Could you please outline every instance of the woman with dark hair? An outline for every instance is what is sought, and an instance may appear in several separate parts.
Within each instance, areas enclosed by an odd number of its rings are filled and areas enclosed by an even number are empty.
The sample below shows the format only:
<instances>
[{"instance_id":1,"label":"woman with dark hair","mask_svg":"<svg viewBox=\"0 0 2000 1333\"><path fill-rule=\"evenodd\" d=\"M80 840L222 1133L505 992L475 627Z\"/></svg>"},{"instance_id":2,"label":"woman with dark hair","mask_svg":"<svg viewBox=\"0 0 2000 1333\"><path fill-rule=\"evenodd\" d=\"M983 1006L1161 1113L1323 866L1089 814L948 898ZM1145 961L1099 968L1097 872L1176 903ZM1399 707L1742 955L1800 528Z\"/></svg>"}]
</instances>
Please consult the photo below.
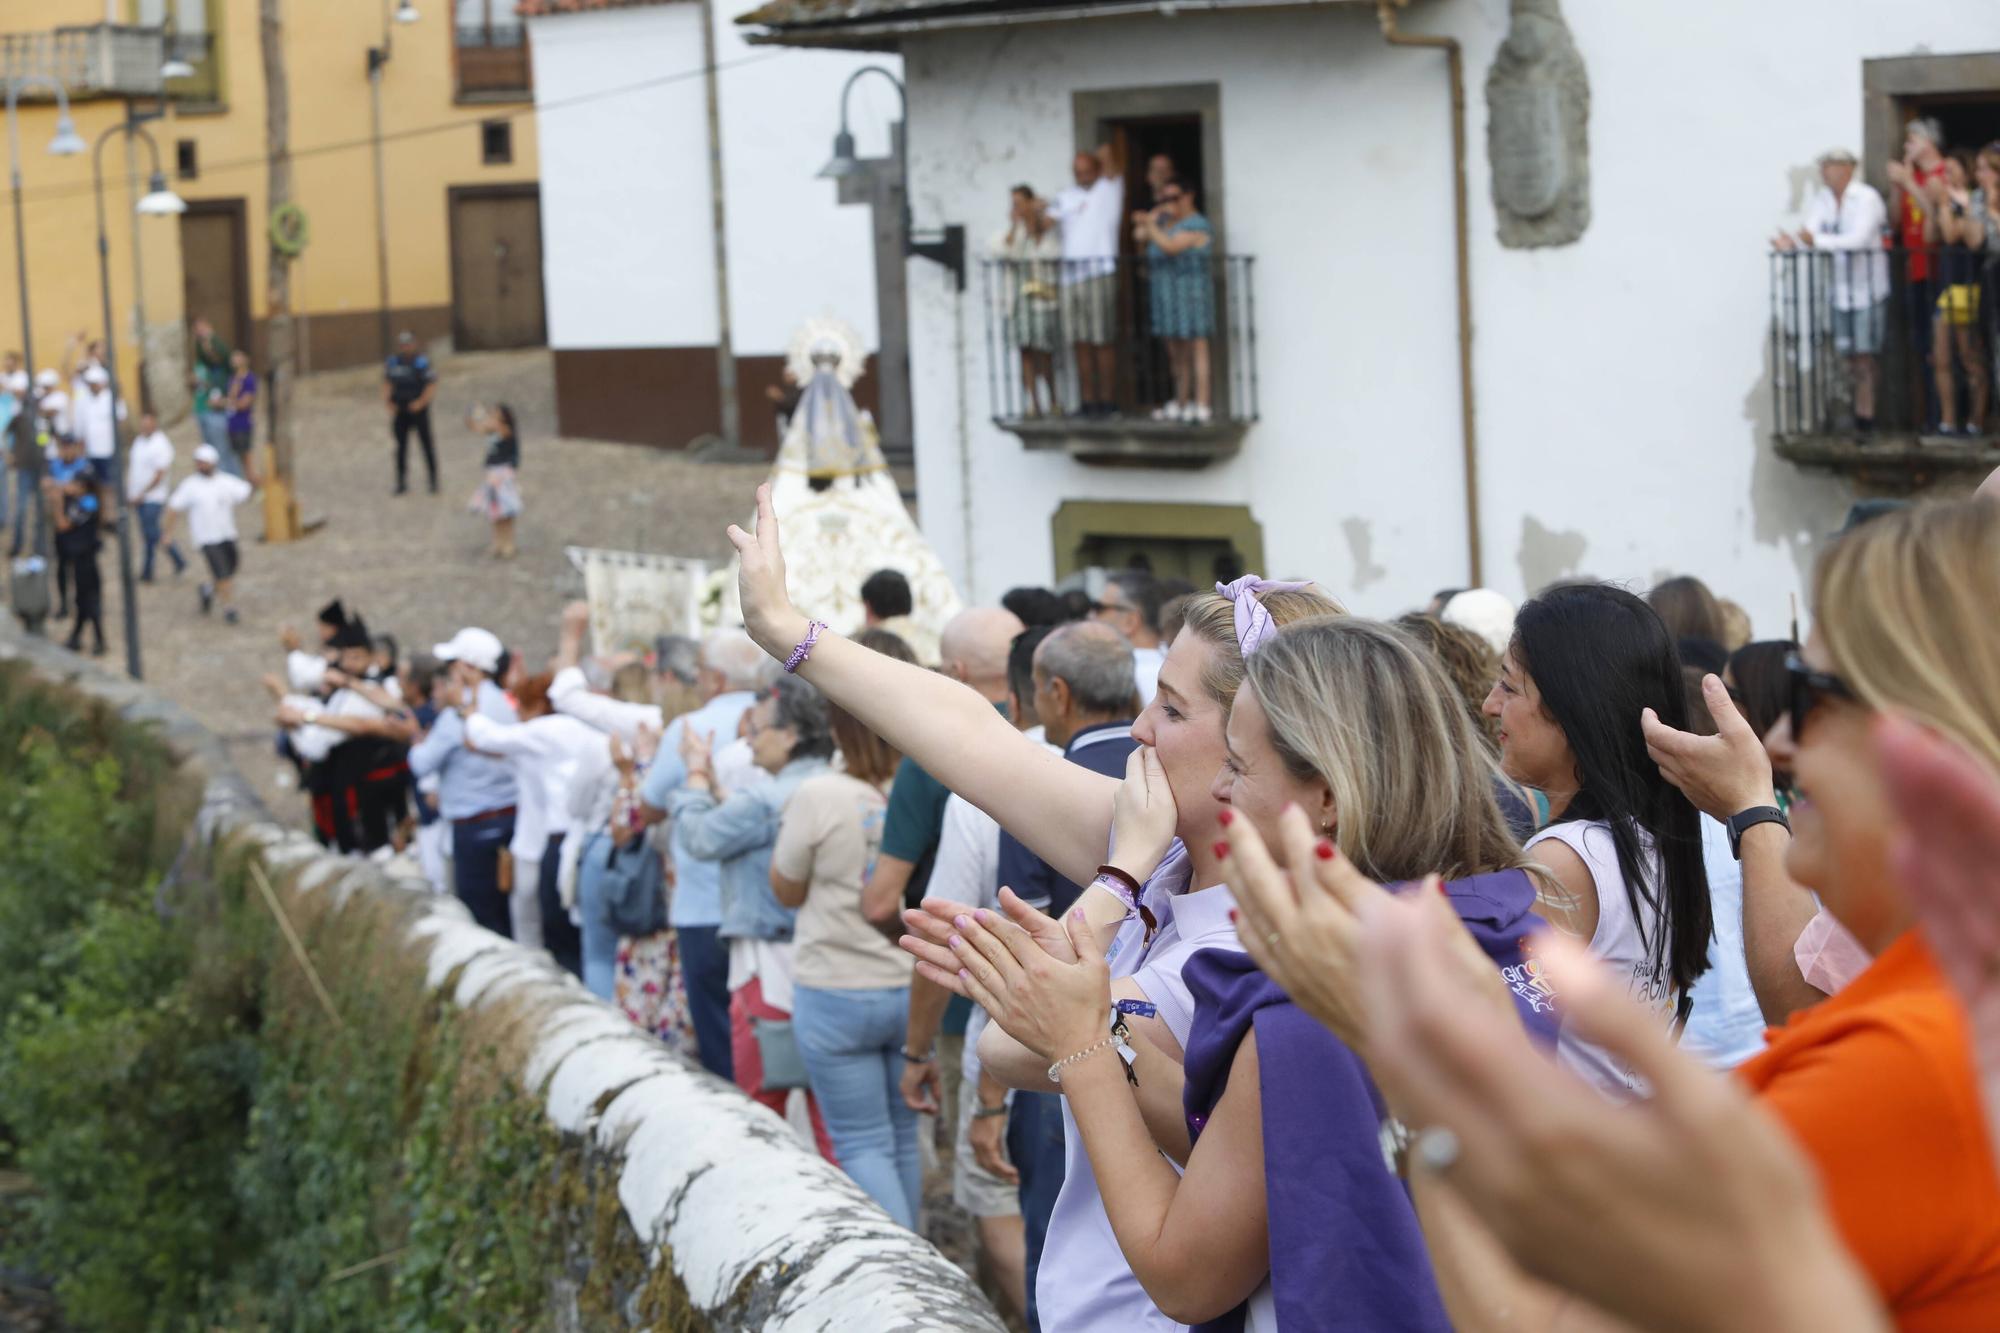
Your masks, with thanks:
<instances>
[{"instance_id":1,"label":"woman with dark hair","mask_svg":"<svg viewBox=\"0 0 2000 1333\"><path fill-rule=\"evenodd\" d=\"M1662 581L1647 593L1645 600L1665 623L1675 642L1693 639L1705 640L1720 647L1726 637L1725 618L1719 602L1710 590L1700 579L1690 576L1677 576Z\"/></svg>"},{"instance_id":2,"label":"woman with dark hair","mask_svg":"<svg viewBox=\"0 0 2000 1333\"><path fill-rule=\"evenodd\" d=\"M827 707L841 765L802 782L784 808L768 876L778 903L799 910L795 943L796 974L792 1010L796 1043L843 1169L900 1224L914 1231L921 1202L921 1170L916 1112L900 1096L912 962L863 912L863 896L881 845L888 791L901 757L891 745L837 704ZM910 648L892 632L869 628L856 637L861 646L903 662L915 662Z\"/></svg>"},{"instance_id":3,"label":"woman with dark hair","mask_svg":"<svg viewBox=\"0 0 2000 1333\"><path fill-rule=\"evenodd\" d=\"M509 405L502 403L491 409L475 408L468 422L473 429L487 434L483 481L471 505L491 522L493 539L489 554L496 559L512 559L516 554L514 535L515 522L522 508L517 476L521 463L520 445L515 415Z\"/></svg>"},{"instance_id":4,"label":"woman with dark hair","mask_svg":"<svg viewBox=\"0 0 2000 1333\"><path fill-rule=\"evenodd\" d=\"M1677 730L1688 726L1680 662L1671 630L1648 604L1629 593L1602 584L1554 588L1523 606L1485 712L1498 719L1502 769L1511 777L1547 796L1550 822L1526 847L1560 883L1561 894L1545 893L1542 910L1553 924L1582 940L1627 983L1636 999L1684 1023L1690 987L1706 968L1712 917L1697 811L1649 759L1640 717L1648 709ZM1625 1099L1638 1091L1636 1078L1622 1062L1565 1030L1558 1047L1563 1059L1609 1094Z\"/></svg>"}]
</instances>

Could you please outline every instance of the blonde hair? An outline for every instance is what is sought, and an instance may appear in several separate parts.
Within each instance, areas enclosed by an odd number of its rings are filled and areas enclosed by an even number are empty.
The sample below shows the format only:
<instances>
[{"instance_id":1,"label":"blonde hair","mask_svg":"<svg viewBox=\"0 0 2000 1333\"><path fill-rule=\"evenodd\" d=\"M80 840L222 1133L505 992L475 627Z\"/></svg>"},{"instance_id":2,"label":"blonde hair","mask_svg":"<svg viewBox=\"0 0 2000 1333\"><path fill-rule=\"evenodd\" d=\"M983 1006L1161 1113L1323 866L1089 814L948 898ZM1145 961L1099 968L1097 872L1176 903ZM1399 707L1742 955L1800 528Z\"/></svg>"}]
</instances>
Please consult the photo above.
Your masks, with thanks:
<instances>
[{"instance_id":1,"label":"blonde hair","mask_svg":"<svg viewBox=\"0 0 2000 1333\"><path fill-rule=\"evenodd\" d=\"M1384 882L1414 879L1433 872L1452 879L1529 865L1504 819L1495 796L1498 764L1482 744L1444 668L1405 633L1381 622L1345 617L1320 617L1291 624L1251 655L1247 675L1269 720L1271 743L1296 779L1327 783L1338 815L1334 842L1364 873Z\"/></svg>"},{"instance_id":2,"label":"blonde hair","mask_svg":"<svg viewBox=\"0 0 2000 1333\"><path fill-rule=\"evenodd\" d=\"M1183 632L1191 632L1214 649L1201 677L1202 688L1227 711L1244 677L1244 662L1234 626L1234 603L1216 592L1198 592L1188 596L1183 611ZM1309 618L1346 615L1343 604L1313 586L1295 590L1275 590L1254 594L1278 626Z\"/></svg>"},{"instance_id":3,"label":"blonde hair","mask_svg":"<svg viewBox=\"0 0 2000 1333\"><path fill-rule=\"evenodd\" d=\"M1817 625L1835 670L1862 701L1876 708L1893 708L1965 745L2000 770L2000 643L1991 630L1994 609L2000 606L2000 504L1973 499L1913 506L1876 519L1852 531L1826 552L1816 571L1813 600Z\"/></svg>"}]
</instances>

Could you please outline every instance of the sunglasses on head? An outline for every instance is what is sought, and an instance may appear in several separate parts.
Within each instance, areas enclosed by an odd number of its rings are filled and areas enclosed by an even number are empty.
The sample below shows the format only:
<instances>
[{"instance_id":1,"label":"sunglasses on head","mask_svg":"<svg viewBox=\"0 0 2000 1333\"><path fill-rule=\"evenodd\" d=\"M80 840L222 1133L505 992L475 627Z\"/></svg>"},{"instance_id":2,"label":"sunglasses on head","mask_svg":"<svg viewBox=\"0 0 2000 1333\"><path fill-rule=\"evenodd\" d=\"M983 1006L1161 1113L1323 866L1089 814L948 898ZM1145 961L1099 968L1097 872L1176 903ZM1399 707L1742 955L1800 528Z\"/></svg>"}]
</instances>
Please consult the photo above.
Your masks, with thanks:
<instances>
[{"instance_id":1,"label":"sunglasses on head","mask_svg":"<svg viewBox=\"0 0 2000 1333\"><path fill-rule=\"evenodd\" d=\"M1814 670L1805 664L1797 654L1787 655L1785 664L1789 685L1789 719L1792 739L1795 744L1801 739L1807 718L1825 698L1834 697L1852 701L1857 697L1851 687L1836 675Z\"/></svg>"}]
</instances>

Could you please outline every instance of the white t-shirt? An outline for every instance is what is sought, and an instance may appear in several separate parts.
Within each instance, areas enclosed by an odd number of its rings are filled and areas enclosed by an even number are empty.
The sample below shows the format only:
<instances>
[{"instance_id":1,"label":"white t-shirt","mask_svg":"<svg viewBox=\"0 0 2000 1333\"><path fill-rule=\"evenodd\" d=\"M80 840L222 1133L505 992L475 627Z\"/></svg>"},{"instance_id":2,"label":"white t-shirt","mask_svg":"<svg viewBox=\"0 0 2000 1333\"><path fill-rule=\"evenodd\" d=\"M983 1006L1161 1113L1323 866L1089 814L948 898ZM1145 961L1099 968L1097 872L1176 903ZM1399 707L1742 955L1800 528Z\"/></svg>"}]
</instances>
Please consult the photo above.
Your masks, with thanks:
<instances>
[{"instance_id":1,"label":"white t-shirt","mask_svg":"<svg viewBox=\"0 0 2000 1333\"><path fill-rule=\"evenodd\" d=\"M218 471L205 475L198 473L184 478L174 489L168 502L168 508L187 513L190 537L195 545L204 547L235 541L238 535L234 515L234 507L251 497L255 490L246 480Z\"/></svg>"},{"instance_id":2,"label":"white t-shirt","mask_svg":"<svg viewBox=\"0 0 2000 1333\"><path fill-rule=\"evenodd\" d=\"M1691 988L1692 1009L1680 1043L1682 1049L1716 1068L1732 1068L1764 1048L1766 1026L1748 974L1742 934L1743 869L1732 853L1725 825L1705 814L1701 817L1704 862L1709 886L1714 928L1708 951L1709 967Z\"/></svg>"},{"instance_id":3,"label":"white t-shirt","mask_svg":"<svg viewBox=\"0 0 2000 1333\"><path fill-rule=\"evenodd\" d=\"M1074 185L1062 189L1051 203L1050 215L1060 223L1064 283L1114 273L1124 219L1124 184L1122 176L1103 175L1087 189Z\"/></svg>"},{"instance_id":4,"label":"white t-shirt","mask_svg":"<svg viewBox=\"0 0 2000 1333\"><path fill-rule=\"evenodd\" d=\"M169 495L168 474L171 470L175 455L174 446L165 433L157 430L133 440L129 451L126 484L127 497L134 503L165 504ZM147 483L153 481L156 475L159 479L148 488Z\"/></svg>"},{"instance_id":5,"label":"white t-shirt","mask_svg":"<svg viewBox=\"0 0 2000 1333\"><path fill-rule=\"evenodd\" d=\"M70 428L70 397L59 388L44 394L39 398L37 411L48 424L52 435L67 432ZM54 443L52 437L50 445L51 457L53 453Z\"/></svg>"},{"instance_id":6,"label":"white t-shirt","mask_svg":"<svg viewBox=\"0 0 2000 1333\"><path fill-rule=\"evenodd\" d=\"M113 417L114 398L108 388L98 393L85 389L73 402L74 431L84 443L86 455L93 459L114 457L116 450L116 435ZM126 415L123 403L118 403L118 420Z\"/></svg>"}]
</instances>

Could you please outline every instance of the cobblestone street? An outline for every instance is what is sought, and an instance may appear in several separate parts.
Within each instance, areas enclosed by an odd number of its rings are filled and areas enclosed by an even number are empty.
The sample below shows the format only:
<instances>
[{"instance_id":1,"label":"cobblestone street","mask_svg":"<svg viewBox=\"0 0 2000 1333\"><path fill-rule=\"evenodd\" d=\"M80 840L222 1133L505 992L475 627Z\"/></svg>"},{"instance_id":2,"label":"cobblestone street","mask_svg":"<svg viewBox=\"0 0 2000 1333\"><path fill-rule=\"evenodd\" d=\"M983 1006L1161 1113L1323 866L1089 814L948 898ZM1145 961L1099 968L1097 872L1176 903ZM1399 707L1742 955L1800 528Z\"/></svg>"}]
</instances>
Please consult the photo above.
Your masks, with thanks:
<instances>
[{"instance_id":1,"label":"cobblestone street","mask_svg":"<svg viewBox=\"0 0 2000 1333\"><path fill-rule=\"evenodd\" d=\"M298 543L273 548L261 544L262 504L256 499L237 511L244 538L238 626L198 614L199 561L176 581L162 555L156 584L139 592L145 676L226 739L233 757L281 819L301 819L304 809L272 747L271 706L257 679L280 665L279 627L289 621L310 639L313 612L333 595L363 614L372 631L393 633L404 648L427 647L467 622L484 625L536 661L553 650L559 603L581 591L581 580L562 553L565 545L594 545L715 559L727 556L725 523L749 512L763 465L694 462L680 454L620 444L554 439L553 368L546 350L452 355L439 362L441 387L433 412L440 458L441 494L424 494L420 458L412 457L412 493L392 498L393 450L376 370L368 368L310 376L297 392L299 501L302 517L325 524ZM478 481L485 443L463 424L473 403L512 405L524 439L518 559L501 563L486 558L487 525L465 506ZM110 663L122 664L122 610L115 545L107 539L102 557ZM199 435L191 419L174 427L178 476L188 472Z\"/></svg>"}]
</instances>

